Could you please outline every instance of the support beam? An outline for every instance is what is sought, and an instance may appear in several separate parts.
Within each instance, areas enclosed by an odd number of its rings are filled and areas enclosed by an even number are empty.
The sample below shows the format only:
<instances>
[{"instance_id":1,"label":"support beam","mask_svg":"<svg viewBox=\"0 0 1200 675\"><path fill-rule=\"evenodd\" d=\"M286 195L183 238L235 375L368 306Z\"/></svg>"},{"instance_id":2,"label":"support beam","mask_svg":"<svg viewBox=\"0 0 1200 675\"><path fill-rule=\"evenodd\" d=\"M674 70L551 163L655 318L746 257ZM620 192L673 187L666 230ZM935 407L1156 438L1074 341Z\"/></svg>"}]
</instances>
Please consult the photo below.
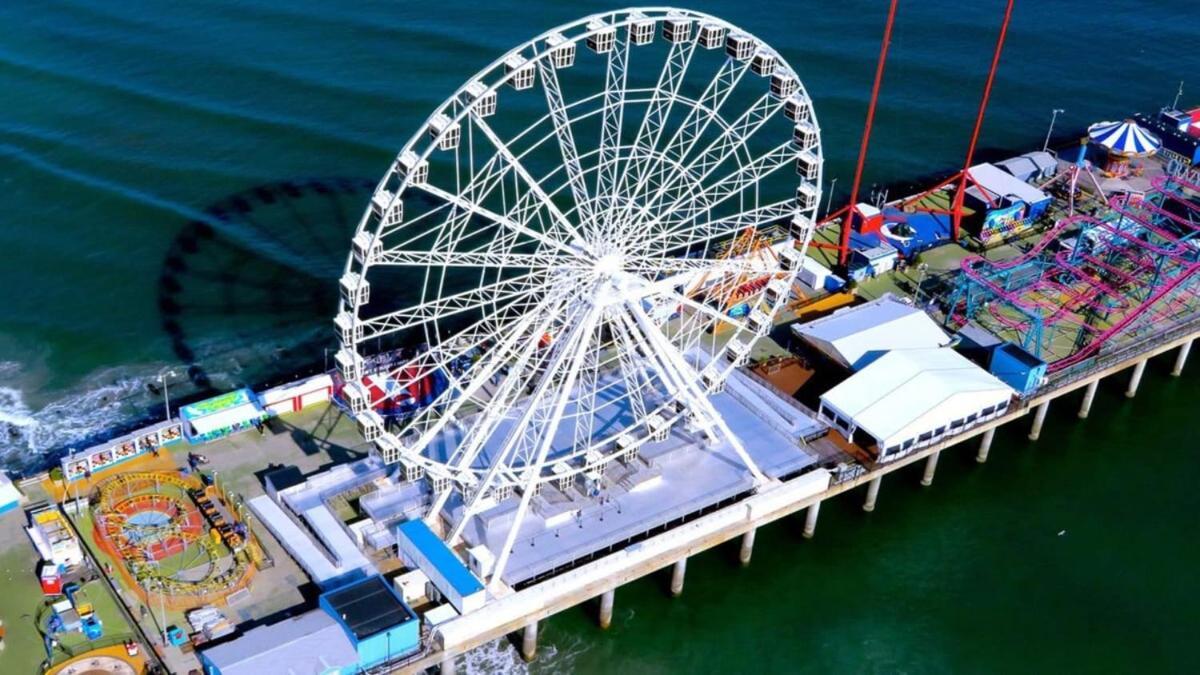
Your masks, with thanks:
<instances>
[{"instance_id":1,"label":"support beam","mask_svg":"<svg viewBox=\"0 0 1200 675\"><path fill-rule=\"evenodd\" d=\"M536 656L537 646L538 626L538 622L535 620L526 625L523 631L521 651L522 658L527 662L533 661Z\"/></svg>"},{"instance_id":2,"label":"support beam","mask_svg":"<svg viewBox=\"0 0 1200 675\"><path fill-rule=\"evenodd\" d=\"M866 498L862 508L866 512L871 512L874 510L882 481L882 475L877 476L869 483Z\"/></svg>"},{"instance_id":3,"label":"support beam","mask_svg":"<svg viewBox=\"0 0 1200 675\"><path fill-rule=\"evenodd\" d=\"M1135 397L1148 360L1144 359L1134 367L1125 396L1131 398Z\"/></svg>"},{"instance_id":4,"label":"support beam","mask_svg":"<svg viewBox=\"0 0 1200 675\"><path fill-rule=\"evenodd\" d=\"M750 565L756 533L756 529L752 529L744 533L741 542L741 547L739 553L739 562L744 566Z\"/></svg>"},{"instance_id":5,"label":"support beam","mask_svg":"<svg viewBox=\"0 0 1200 675\"><path fill-rule=\"evenodd\" d=\"M455 655L449 654L444 656L439 668L440 675L456 675L457 671Z\"/></svg>"},{"instance_id":6,"label":"support beam","mask_svg":"<svg viewBox=\"0 0 1200 675\"><path fill-rule=\"evenodd\" d=\"M1078 415L1079 419L1085 419L1089 416L1090 409L1099 385L1100 379L1097 379L1089 383L1085 391L1083 399Z\"/></svg>"},{"instance_id":7,"label":"support beam","mask_svg":"<svg viewBox=\"0 0 1200 675\"><path fill-rule=\"evenodd\" d=\"M677 597L683 593L687 562L687 557L678 560L673 564L672 576L670 586L670 592L673 597Z\"/></svg>"},{"instance_id":8,"label":"support beam","mask_svg":"<svg viewBox=\"0 0 1200 675\"><path fill-rule=\"evenodd\" d=\"M992 427L985 432L982 437L979 449L977 454L976 461L981 464L986 462L989 454L991 445L994 438L996 427Z\"/></svg>"},{"instance_id":9,"label":"support beam","mask_svg":"<svg viewBox=\"0 0 1200 675\"><path fill-rule=\"evenodd\" d=\"M610 589L601 595L599 613L599 625L601 629L608 629L611 624L615 595L615 589Z\"/></svg>"},{"instance_id":10,"label":"support beam","mask_svg":"<svg viewBox=\"0 0 1200 675\"><path fill-rule=\"evenodd\" d=\"M802 535L805 539L810 539L814 536L820 508L820 502L818 501L809 506L807 510L805 523Z\"/></svg>"},{"instance_id":11,"label":"support beam","mask_svg":"<svg viewBox=\"0 0 1200 675\"><path fill-rule=\"evenodd\" d=\"M1178 355L1171 373L1172 376L1179 377L1182 373L1195 338L1181 345Z\"/></svg>"},{"instance_id":12,"label":"support beam","mask_svg":"<svg viewBox=\"0 0 1200 675\"><path fill-rule=\"evenodd\" d=\"M938 461L940 455L940 451L936 451L929 455L927 459L923 476L921 480L921 485L925 487L931 486L934 478Z\"/></svg>"},{"instance_id":13,"label":"support beam","mask_svg":"<svg viewBox=\"0 0 1200 675\"><path fill-rule=\"evenodd\" d=\"M1050 400L1048 399L1037 407L1031 429L1028 436L1029 441L1035 441L1039 438L1048 410Z\"/></svg>"}]
</instances>

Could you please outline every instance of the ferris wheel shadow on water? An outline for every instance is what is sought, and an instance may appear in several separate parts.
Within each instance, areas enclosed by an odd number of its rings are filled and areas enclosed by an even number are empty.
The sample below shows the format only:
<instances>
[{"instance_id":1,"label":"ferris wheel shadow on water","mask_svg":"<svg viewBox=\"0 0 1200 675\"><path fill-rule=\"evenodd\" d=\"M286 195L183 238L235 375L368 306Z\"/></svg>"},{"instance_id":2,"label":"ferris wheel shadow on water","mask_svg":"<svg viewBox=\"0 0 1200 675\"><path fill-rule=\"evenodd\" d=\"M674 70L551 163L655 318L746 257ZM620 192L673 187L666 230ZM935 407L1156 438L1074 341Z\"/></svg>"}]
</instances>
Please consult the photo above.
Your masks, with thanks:
<instances>
[{"instance_id":1,"label":"ferris wheel shadow on water","mask_svg":"<svg viewBox=\"0 0 1200 675\"><path fill-rule=\"evenodd\" d=\"M335 343L327 320L337 307L337 283L356 224L376 183L374 179L335 176L284 180L252 187L214 202L202 210L208 218L186 222L168 248L157 283L157 302L163 330L197 394L242 385L256 385L325 368L323 352Z\"/></svg>"}]
</instances>

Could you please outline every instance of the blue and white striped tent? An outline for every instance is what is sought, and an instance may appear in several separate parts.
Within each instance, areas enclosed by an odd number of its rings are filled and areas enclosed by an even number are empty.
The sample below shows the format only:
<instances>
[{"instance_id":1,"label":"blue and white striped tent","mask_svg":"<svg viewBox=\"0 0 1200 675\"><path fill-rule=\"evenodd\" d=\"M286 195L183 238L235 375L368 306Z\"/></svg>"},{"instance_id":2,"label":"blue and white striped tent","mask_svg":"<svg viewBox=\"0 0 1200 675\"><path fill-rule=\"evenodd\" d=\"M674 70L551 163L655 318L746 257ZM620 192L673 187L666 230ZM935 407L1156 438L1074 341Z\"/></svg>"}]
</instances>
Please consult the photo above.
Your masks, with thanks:
<instances>
[{"instance_id":1,"label":"blue and white striped tent","mask_svg":"<svg viewBox=\"0 0 1200 675\"><path fill-rule=\"evenodd\" d=\"M1127 120L1122 122L1099 122L1088 127L1088 135L1091 141L1105 147L1111 154L1126 157L1148 156L1153 154L1161 147L1161 140L1132 121Z\"/></svg>"}]
</instances>

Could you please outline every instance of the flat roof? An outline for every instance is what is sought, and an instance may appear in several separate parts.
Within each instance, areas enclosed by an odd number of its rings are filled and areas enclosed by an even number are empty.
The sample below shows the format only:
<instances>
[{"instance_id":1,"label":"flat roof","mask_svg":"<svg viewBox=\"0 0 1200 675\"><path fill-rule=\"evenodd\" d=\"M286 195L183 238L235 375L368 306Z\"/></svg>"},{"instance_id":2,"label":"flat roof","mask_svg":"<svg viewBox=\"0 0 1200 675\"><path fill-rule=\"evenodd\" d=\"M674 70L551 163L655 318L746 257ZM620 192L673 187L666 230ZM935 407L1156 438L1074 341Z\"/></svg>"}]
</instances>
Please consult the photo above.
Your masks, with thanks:
<instances>
[{"instance_id":1,"label":"flat roof","mask_svg":"<svg viewBox=\"0 0 1200 675\"><path fill-rule=\"evenodd\" d=\"M326 669L350 667L358 663L357 652L338 623L322 610L313 610L299 616L250 630L238 638L201 651L203 658L216 667L224 675L285 675L316 672L319 665Z\"/></svg>"},{"instance_id":2,"label":"flat roof","mask_svg":"<svg viewBox=\"0 0 1200 675\"><path fill-rule=\"evenodd\" d=\"M363 640L414 619L415 615L380 576L377 575L324 594L322 598L336 615L336 617L357 640Z\"/></svg>"},{"instance_id":3,"label":"flat roof","mask_svg":"<svg viewBox=\"0 0 1200 675\"><path fill-rule=\"evenodd\" d=\"M987 192L990 199L1005 198L1012 196L1028 204L1035 204L1049 199L1049 195L1037 188L1021 180L990 163L982 163L968 169L969 176L975 185L967 189L967 193L978 199L984 199L980 193L981 189Z\"/></svg>"},{"instance_id":4,"label":"flat roof","mask_svg":"<svg viewBox=\"0 0 1200 675\"><path fill-rule=\"evenodd\" d=\"M793 324L792 332L797 336L824 347L825 351L848 367L859 367L863 358L887 350L945 346L951 340L924 311L910 304L902 302L889 292L874 300L863 304L841 309L828 316L805 323Z\"/></svg>"},{"instance_id":5,"label":"flat roof","mask_svg":"<svg viewBox=\"0 0 1200 675\"><path fill-rule=\"evenodd\" d=\"M424 555L462 598L483 590L483 585L466 567L441 539L437 537L421 519L414 519L401 524L398 528L399 532L424 554Z\"/></svg>"}]
</instances>

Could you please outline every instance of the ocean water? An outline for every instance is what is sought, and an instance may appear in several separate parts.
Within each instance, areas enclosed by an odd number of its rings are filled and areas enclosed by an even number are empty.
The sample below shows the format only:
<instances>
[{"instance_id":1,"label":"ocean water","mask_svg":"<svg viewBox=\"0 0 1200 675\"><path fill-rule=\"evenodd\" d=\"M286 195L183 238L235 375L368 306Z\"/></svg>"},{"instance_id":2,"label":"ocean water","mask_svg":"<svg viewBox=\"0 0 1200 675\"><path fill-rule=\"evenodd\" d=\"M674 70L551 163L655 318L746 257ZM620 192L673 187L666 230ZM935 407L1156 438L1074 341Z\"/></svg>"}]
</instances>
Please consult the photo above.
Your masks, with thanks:
<instances>
[{"instance_id":1,"label":"ocean water","mask_svg":"<svg viewBox=\"0 0 1200 675\"><path fill-rule=\"evenodd\" d=\"M265 384L323 366L337 277L369 188L431 110L479 68L526 38L612 3L353 2L207 0L203 2L9 0L0 5L0 458L8 468L26 469L110 429L161 416L160 373L175 400L241 384ZM849 499L825 507L817 542L801 543L788 523L764 531L750 571L736 570L717 552L693 562L685 598L667 603L652 579L621 590L614 630L598 634L581 611L550 620L543 638L552 655L533 669L588 672L830 672L1160 672L1189 670L1184 646L1197 627L1195 516L1197 466L1187 413L1199 394L1194 376L1180 380L1151 377L1132 404L1108 394L1086 426L1059 423L1032 449L1013 431L985 469L948 459L933 490L886 484L881 511L865 519ZM1020 152L1040 146L1052 108L1062 108L1056 139L1068 140L1090 122L1156 109L1173 101L1178 84L1200 72L1200 16L1183 2L1122 0L1018 2L982 139L984 150ZM962 161L1004 2L902 2L866 173L865 185L898 183L952 168ZM791 62L815 100L833 192L844 199L850 182L887 2L731 2L697 1L690 6L724 17L763 38ZM501 643L473 660L476 671L519 669ZM1200 101L1200 80L1185 89L1184 103Z\"/></svg>"}]
</instances>

